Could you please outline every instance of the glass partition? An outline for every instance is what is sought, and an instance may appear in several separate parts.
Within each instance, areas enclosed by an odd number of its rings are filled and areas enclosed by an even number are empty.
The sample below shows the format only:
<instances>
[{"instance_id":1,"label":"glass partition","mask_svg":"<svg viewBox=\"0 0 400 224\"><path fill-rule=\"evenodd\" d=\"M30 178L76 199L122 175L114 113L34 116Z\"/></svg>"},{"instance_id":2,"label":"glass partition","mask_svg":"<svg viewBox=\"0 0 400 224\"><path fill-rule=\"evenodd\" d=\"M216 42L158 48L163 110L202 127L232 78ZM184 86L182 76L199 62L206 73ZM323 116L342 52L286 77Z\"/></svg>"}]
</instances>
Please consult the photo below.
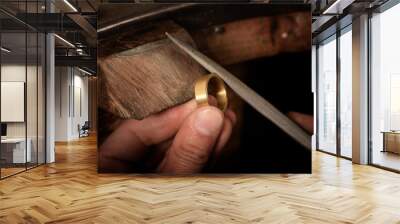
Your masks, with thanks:
<instances>
[{"instance_id":1,"label":"glass partition","mask_svg":"<svg viewBox=\"0 0 400 224\"><path fill-rule=\"evenodd\" d=\"M46 55L45 48L46 41L45 35L39 31L10 16L0 12L0 44L1 48L0 67L1 95L0 99L1 121L0 167L0 178L4 178L41 164L45 163L45 66L44 68ZM43 9L39 5L43 5L44 1L31 1L28 8L25 1L21 1L17 3L20 12L36 13ZM7 23L3 23L2 20L7 20ZM6 3L1 2L0 7Z\"/></svg>"},{"instance_id":2,"label":"glass partition","mask_svg":"<svg viewBox=\"0 0 400 224\"><path fill-rule=\"evenodd\" d=\"M25 101L26 97L26 85L27 69L26 62L27 60L26 35L25 31L16 33L2 33L1 38L2 48L8 51L2 50L1 65L1 123L2 127L1 152L2 163L1 170L2 178L22 171L26 169L26 162L30 162L31 152L27 147L26 134L27 134Z\"/></svg>"}]
</instances>

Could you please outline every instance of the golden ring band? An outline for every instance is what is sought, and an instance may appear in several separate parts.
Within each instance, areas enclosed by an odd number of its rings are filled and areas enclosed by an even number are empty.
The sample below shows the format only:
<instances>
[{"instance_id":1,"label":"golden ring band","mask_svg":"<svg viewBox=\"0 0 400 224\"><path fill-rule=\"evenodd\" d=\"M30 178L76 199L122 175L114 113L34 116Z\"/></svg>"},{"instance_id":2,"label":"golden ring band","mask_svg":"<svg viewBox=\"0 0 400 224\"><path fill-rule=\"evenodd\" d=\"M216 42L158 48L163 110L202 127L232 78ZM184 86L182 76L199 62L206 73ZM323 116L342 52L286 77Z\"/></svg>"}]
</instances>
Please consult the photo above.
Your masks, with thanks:
<instances>
[{"instance_id":1,"label":"golden ring band","mask_svg":"<svg viewBox=\"0 0 400 224\"><path fill-rule=\"evenodd\" d=\"M224 81L214 74L211 74L202 76L196 81L195 86L195 98L198 106L205 106L209 105L208 96L210 90L210 94L214 96L217 100L217 104L218 108L224 111L227 109L228 103L228 99Z\"/></svg>"}]
</instances>

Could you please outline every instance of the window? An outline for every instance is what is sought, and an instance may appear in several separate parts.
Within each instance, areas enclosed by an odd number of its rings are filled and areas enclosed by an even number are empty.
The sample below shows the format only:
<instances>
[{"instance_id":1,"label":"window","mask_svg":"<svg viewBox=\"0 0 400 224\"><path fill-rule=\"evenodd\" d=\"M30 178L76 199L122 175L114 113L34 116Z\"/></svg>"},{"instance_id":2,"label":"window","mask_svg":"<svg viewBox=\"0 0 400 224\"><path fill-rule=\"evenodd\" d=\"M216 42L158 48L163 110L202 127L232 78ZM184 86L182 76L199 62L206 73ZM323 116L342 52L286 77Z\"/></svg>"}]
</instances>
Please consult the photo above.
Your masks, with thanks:
<instances>
[{"instance_id":1,"label":"window","mask_svg":"<svg viewBox=\"0 0 400 224\"><path fill-rule=\"evenodd\" d=\"M352 38L351 25L343 30L340 39L340 155L345 157L352 158Z\"/></svg>"},{"instance_id":2,"label":"window","mask_svg":"<svg viewBox=\"0 0 400 224\"><path fill-rule=\"evenodd\" d=\"M336 36L333 36L319 46L317 51L318 57L318 105L318 143L317 148L320 150L332 153L336 153L336 129L336 88L336 79L337 75L336 68Z\"/></svg>"},{"instance_id":3,"label":"window","mask_svg":"<svg viewBox=\"0 0 400 224\"><path fill-rule=\"evenodd\" d=\"M400 65L399 61L400 43L400 31L397 26L400 20L400 4L399 4L381 13L373 15L371 19L371 95L370 101L371 107L370 116L371 124L370 129L372 145L370 159L373 164L393 169L400 170L400 76Z\"/></svg>"}]
</instances>

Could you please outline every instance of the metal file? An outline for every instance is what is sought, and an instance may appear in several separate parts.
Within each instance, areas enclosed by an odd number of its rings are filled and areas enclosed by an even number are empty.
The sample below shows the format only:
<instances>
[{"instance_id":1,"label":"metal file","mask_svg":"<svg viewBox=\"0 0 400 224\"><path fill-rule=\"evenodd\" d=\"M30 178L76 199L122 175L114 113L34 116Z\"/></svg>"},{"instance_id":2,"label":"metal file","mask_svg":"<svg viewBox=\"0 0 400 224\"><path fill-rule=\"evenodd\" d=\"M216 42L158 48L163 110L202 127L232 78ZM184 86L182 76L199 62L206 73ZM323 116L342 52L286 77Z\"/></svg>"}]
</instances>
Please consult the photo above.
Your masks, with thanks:
<instances>
[{"instance_id":1,"label":"metal file","mask_svg":"<svg viewBox=\"0 0 400 224\"><path fill-rule=\"evenodd\" d=\"M285 115L274 106L241 81L217 63L203 54L182 41L181 41L167 33L166 34L170 40L210 72L217 75L234 91L245 101L261 114L272 122L291 137L306 148L311 150L311 136Z\"/></svg>"}]
</instances>

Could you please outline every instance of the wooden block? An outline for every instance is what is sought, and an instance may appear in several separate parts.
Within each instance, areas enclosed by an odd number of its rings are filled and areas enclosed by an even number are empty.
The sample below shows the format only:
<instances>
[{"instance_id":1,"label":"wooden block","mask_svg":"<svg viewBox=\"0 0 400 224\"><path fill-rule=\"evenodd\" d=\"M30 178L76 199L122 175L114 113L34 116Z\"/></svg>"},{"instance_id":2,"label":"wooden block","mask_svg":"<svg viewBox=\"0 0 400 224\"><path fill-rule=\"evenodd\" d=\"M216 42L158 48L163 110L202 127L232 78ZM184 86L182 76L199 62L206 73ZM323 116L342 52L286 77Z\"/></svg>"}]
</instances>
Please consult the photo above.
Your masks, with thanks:
<instances>
[{"instance_id":1,"label":"wooden block","mask_svg":"<svg viewBox=\"0 0 400 224\"><path fill-rule=\"evenodd\" d=\"M156 113L175 105L188 101L194 97L194 83L197 78L207 72L196 62L175 46L170 40L166 39L165 31L173 32L175 36L193 45L195 45L189 34L185 30L170 22L167 22L157 26L149 31L140 34L126 44L122 44L124 50L119 52L102 52L102 57L99 57L100 83L100 100L99 104L101 108L121 118L128 118L141 119L151 114ZM147 42L148 37L152 37L151 42ZM146 42L146 44L140 45L141 42ZM153 39L158 36L161 39ZM129 49L124 48L134 47Z\"/></svg>"},{"instance_id":2,"label":"wooden block","mask_svg":"<svg viewBox=\"0 0 400 224\"><path fill-rule=\"evenodd\" d=\"M310 50L311 46L311 14L308 12L296 12L287 14L252 18L232 22L218 26L196 31L192 33L193 38L201 51L208 56L221 64L226 65L238 63L262 57L272 56L286 52L295 52L299 51Z\"/></svg>"}]
</instances>

